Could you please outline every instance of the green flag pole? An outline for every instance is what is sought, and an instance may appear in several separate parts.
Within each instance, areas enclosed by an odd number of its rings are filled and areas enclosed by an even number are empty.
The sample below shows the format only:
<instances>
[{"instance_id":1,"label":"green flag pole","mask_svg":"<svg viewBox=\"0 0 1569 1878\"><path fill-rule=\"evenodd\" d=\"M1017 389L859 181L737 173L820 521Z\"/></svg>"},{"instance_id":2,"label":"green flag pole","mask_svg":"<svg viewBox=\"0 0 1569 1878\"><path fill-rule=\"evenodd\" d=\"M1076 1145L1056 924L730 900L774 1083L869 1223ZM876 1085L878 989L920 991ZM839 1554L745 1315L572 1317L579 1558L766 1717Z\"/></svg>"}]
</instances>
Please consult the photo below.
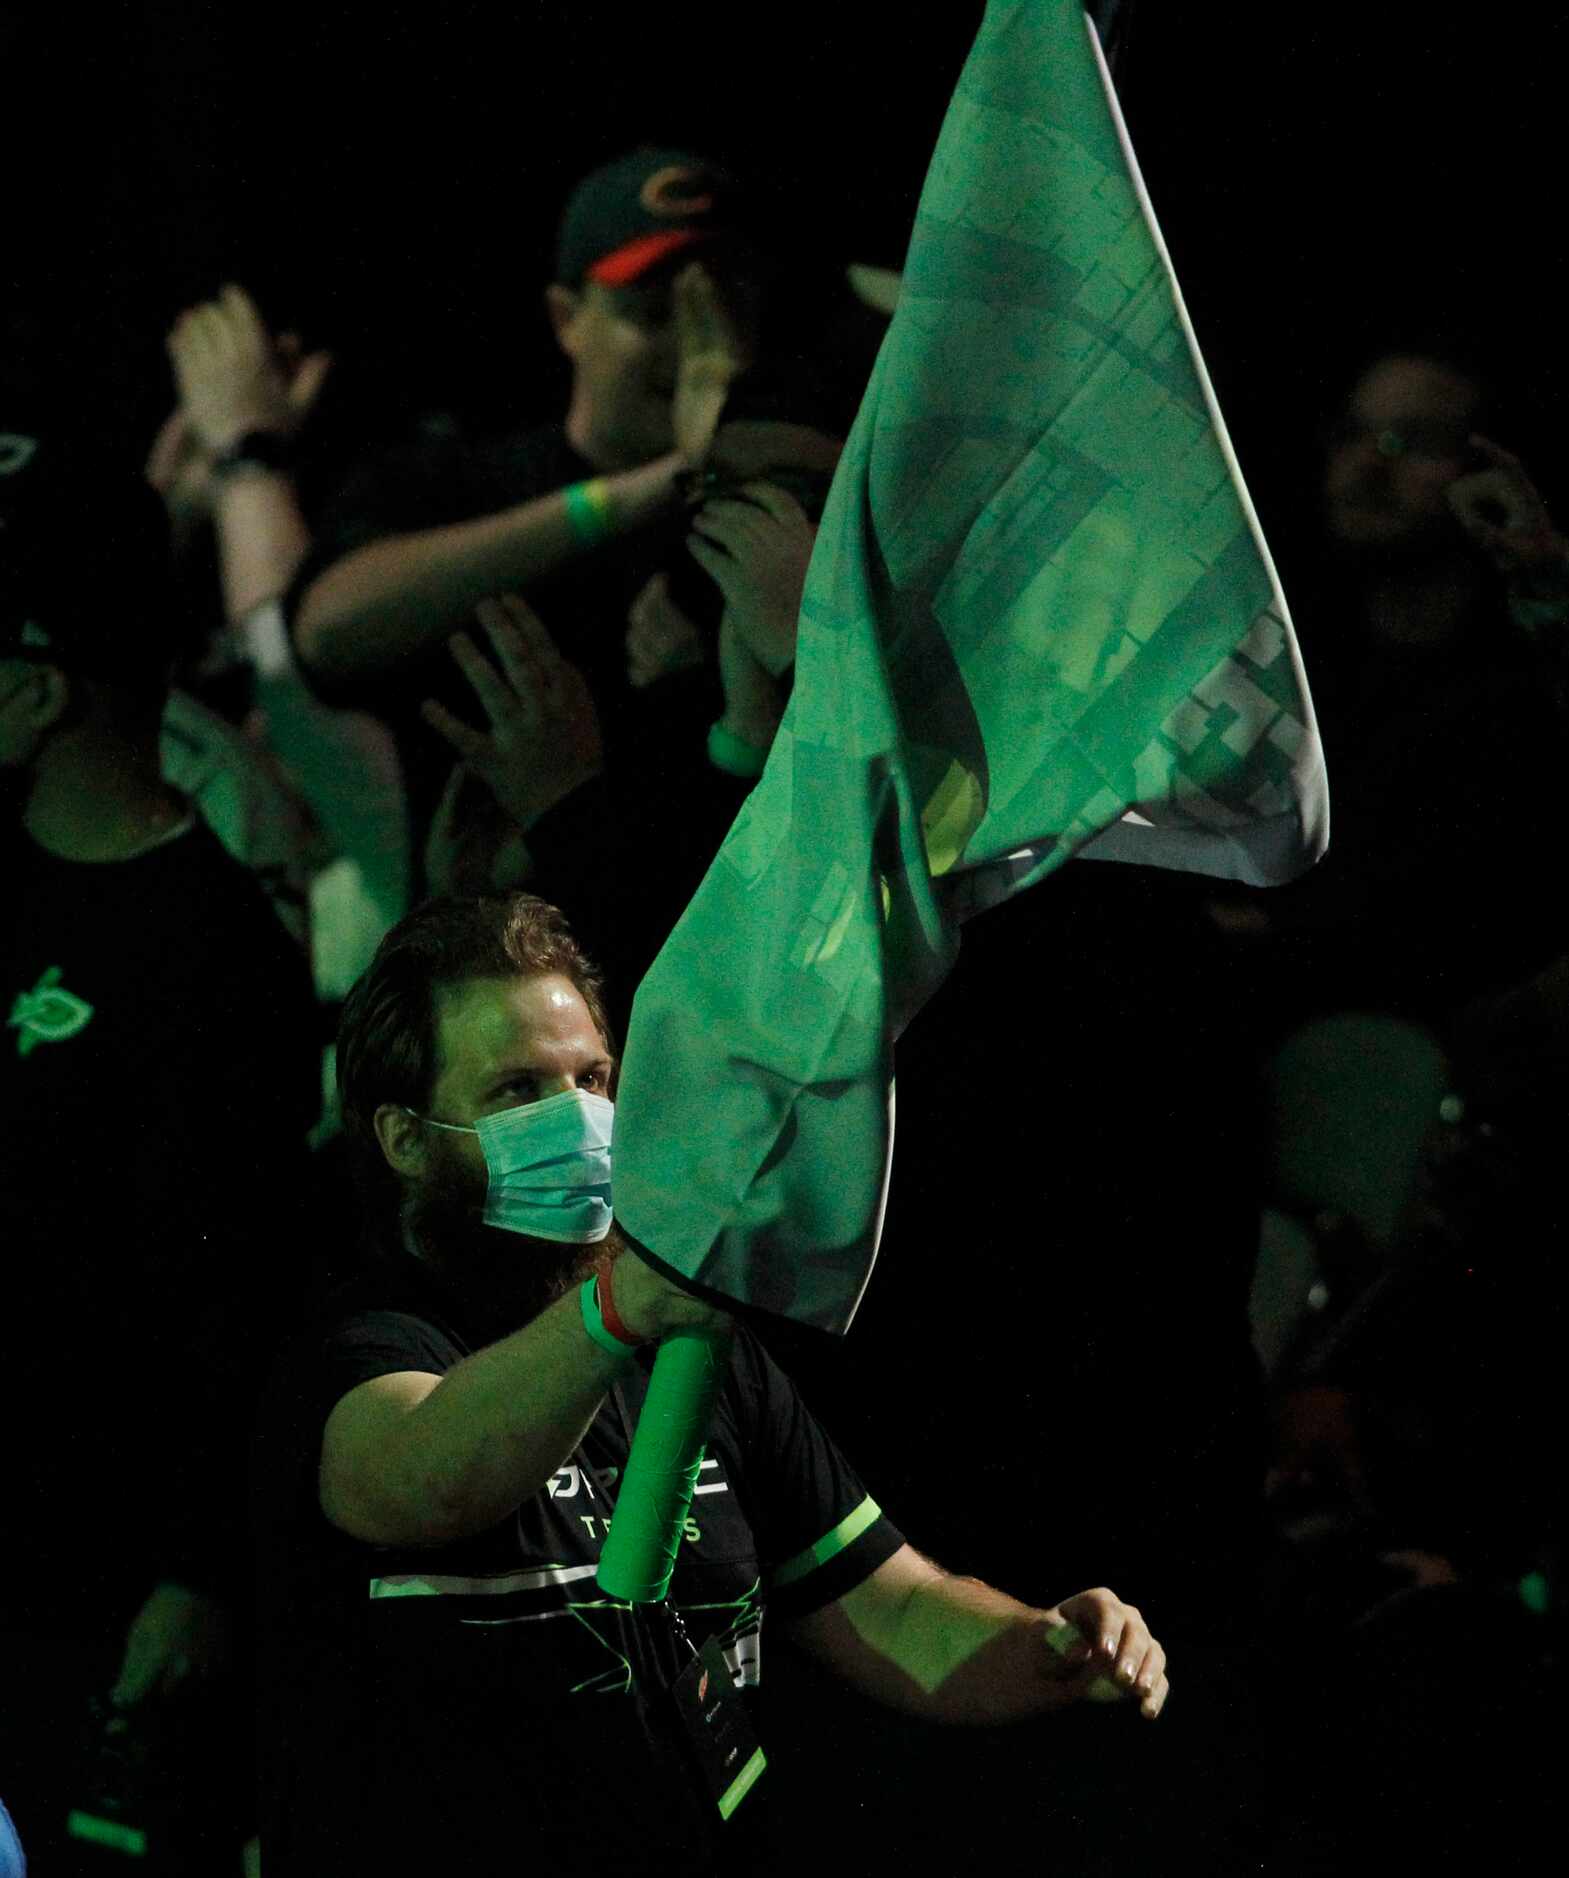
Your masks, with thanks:
<instances>
[{"instance_id":1,"label":"green flag pole","mask_svg":"<svg viewBox=\"0 0 1569 1878\"><path fill-rule=\"evenodd\" d=\"M728 1359L729 1335L680 1331L661 1342L601 1556L596 1582L608 1597L634 1604L660 1603L665 1599L704 1452L715 1399Z\"/></svg>"},{"instance_id":2,"label":"green flag pole","mask_svg":"<svg viewBox=\"0 0 1569 1878\"><path fill-rule=\"evenodd\" d=\"M877 1250L891 1154L892 1046L953 965L960 921L1037 882L1079 852L1266 884L1307 871L1328 838L1322 751L1283 596L1230 449L1081 0L991 0L928 172L898 308L833 484L803 594L793 695L763 772L696 896L638 988L619 1090L613 1205L622 1228L700 1292L842 1333L855 1315ZM599 1575L606 1593L636 1603L664 1596L705 1440L719 1360L671 1341L659 1356Z\"/></svg>"}]
</instances>

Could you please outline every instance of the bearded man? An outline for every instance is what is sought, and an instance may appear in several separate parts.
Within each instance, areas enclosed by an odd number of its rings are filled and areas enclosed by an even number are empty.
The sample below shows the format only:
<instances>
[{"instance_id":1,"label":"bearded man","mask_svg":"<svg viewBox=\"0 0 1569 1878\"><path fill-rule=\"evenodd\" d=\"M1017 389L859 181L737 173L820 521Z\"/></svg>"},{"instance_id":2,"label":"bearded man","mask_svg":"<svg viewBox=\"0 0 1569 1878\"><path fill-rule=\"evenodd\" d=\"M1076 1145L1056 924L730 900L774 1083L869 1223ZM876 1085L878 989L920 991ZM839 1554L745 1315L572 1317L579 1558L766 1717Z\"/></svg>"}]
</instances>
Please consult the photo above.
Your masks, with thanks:
<instances>
[{"instance_id":1,"label":"bearded man","mask_svg":"<svg viewBox=\"0 0 1569 1878\"><path fill-rule=\"evenodd\" d=\"M330 1871L502 1873L756 1869L767 1837L767 1781L727 1823L679 1747L670 1689L703 1644L749 1726L765 1607L786 1636L869 1695L937 1722L1027 1722L1086 1697L1122 1694L1153 1718L1167 1698L1164 1653L1134 1609L1100 1589L1042 1611L944 1571L910 1548L760 1345L739 1327L666 1607L638 1612L600 1596L594 1575L659 1338L684 1327L725 1328L727 1320L620 1246L610 1210L610 1145L616 1065L598 978L554 907L517 894L428 901L392 931L346 1003L337 1051L344 1114L372 1174L381 1251L330 1299L279 1363L259 1427L257 1469L263 1618L262 1855L269 1878Z\"/></svg>"}]
</instances>

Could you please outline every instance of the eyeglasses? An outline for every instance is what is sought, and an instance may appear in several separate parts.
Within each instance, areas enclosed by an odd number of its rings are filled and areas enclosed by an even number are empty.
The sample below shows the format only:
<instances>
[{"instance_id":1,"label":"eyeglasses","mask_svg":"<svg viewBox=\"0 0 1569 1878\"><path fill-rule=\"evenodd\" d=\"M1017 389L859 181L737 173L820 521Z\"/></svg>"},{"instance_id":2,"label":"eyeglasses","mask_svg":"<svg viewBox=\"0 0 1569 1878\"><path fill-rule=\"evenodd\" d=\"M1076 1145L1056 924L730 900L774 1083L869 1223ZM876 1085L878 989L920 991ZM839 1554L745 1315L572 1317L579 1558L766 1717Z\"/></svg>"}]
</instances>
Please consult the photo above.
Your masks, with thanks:
<instances>
[{"instance_id":1,"label":"eyeglasses","mask_svg":"<svg viewBox=\"0 0 1569 1878\"><path fill-rule=\"evenodd\" d=\"M1459 426L1418 420L1402 426L1378 428L1347 418L1325 427L1321 439L1328 450L1341 450L1372 437L1379 455L1395 461L1410 456L1439 460L1462 458L1469 449L1469 431Z\"/></svg>"}]
</instances>

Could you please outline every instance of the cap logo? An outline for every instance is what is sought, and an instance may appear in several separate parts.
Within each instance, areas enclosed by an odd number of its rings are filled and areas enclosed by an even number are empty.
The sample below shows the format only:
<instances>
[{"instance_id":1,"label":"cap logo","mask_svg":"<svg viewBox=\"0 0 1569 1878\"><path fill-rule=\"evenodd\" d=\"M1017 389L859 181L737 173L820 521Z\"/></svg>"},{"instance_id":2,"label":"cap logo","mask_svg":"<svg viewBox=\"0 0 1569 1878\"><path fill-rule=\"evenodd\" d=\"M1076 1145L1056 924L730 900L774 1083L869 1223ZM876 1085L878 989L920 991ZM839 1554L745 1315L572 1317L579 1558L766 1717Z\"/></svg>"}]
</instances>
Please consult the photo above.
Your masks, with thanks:
<instances>
[{"instance_id":1,"label":"cap logo","mask_svg":"<svg viewBox=\"0 0 1569 1878\"><path fill-rule=\"evenodd\" d=\"M670 165L653 172L642 184L639 199L642 207L651 215L672 218L706 215L714 210L714 198L701 171L686 166Z\"/></svg>"}]
</instances>

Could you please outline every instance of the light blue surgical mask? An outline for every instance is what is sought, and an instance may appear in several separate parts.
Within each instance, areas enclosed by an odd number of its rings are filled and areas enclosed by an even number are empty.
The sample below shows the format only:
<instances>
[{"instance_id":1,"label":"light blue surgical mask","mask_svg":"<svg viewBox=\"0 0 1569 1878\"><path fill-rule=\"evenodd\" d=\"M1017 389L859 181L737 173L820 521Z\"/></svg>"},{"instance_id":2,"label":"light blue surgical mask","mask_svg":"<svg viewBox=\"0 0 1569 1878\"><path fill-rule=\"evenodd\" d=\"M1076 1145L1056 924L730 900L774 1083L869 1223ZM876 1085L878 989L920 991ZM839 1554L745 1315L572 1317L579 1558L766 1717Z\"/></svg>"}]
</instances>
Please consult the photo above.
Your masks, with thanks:
<instances>
[{"instance_id":1,"label":"light blue surgical mask","mask_svg":"<svg viewBox=\"0 0 1569 1878\"><path fill-rule=\"evenodd\" d=\"M607 1098L582 1090L568 1090L558 1095L484 1116L472 1127L443 1123L405 1109L426 1126L478 1135L489 1175L484 1222L498 1228L560 1242L593 1244L607 1237L611 1224L611 1139L615 1105Z\"/></svg>"}]
</instances>

